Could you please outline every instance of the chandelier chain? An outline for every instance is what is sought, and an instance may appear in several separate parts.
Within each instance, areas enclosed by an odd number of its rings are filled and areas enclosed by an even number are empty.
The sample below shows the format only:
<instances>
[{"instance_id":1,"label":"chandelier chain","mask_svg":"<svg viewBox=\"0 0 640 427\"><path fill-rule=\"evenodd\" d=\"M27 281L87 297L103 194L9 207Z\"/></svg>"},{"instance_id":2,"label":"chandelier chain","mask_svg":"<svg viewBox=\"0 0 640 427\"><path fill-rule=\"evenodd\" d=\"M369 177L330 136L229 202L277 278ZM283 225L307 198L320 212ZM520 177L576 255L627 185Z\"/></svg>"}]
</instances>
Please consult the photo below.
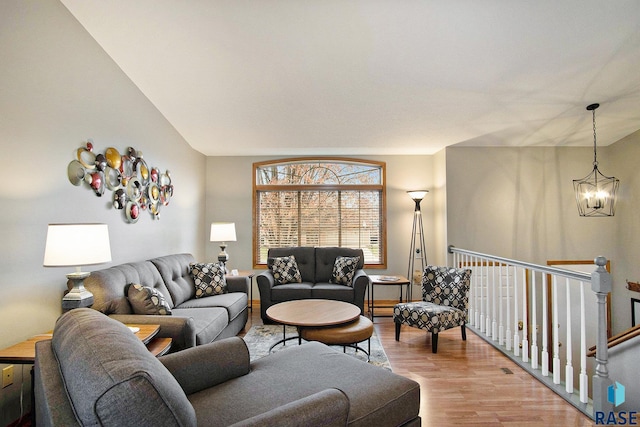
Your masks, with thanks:
<instances>
[{"instance_id":1,"label":"chandelier chain","mask_svg":"<svg viewBox=\"0 0 640 427\"><path fill-rule=\"evenodd\" d=\"M593 164L597 167L598 163L597 161L597 157L596 130L595 111L593 108L592 113L593 129L594 149L594 160Z\"/></svg>"}]
</instances>

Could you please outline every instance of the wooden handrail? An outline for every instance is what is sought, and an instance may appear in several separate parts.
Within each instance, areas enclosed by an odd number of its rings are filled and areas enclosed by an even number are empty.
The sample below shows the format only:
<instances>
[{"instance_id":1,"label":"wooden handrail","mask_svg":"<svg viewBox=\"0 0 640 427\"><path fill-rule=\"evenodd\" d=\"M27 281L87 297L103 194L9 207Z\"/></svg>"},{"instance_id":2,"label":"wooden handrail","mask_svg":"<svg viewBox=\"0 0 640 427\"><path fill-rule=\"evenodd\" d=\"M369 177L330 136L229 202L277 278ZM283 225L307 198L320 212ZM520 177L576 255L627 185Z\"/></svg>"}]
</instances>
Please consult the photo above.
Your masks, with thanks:
<instances>
[{"instance_id":1,"label":"wooden handrail","mask_svg":"<svg viewBox=\"0 0 640 427\"><path fill-rule=\"evenodd\" d=\"M640 325L637 325L629 329L608 339L608 344L607 346L609 349L617 345L637 336L640 336ZM587 357L593 357L596 353L596 346L591 346L587 354Z\"/></svg>"}]
</instances>

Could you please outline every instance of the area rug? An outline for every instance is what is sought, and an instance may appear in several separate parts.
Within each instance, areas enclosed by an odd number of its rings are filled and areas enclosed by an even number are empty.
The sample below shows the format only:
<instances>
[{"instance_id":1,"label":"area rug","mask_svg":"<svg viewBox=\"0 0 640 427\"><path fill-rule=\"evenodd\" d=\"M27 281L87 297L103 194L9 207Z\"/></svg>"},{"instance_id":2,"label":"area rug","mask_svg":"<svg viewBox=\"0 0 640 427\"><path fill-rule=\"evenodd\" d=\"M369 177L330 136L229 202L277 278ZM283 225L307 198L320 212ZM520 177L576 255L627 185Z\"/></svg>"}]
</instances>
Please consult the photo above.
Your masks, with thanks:
<instances>
[{"instance_id":1,"label":"area rug","mask_svg":"<svg viewBox=\"0 0 640 427\"><path fill-rule=\"evenodd\" d=\"M250 354L251 361L261 358L269 354L269 349L272 345L283 337L283 327L279 325L253 325L243 338L247 344ZM392 370L386 354L374 330L371 340L371 355L369 363L386 369L391 371ZM367 361L367 356L361 351L356 352L353 348L347 347L346 353L365 362ZM272 353L294 346L298 345L298 340L294 339L286 342L284 346L280 344L273 349ZM295 327L286 326L286 337L297 337L297 331ZM338 351L343 352L343 346L331 346ZM362 348L367 349L367 343L366 341L359 344ZM303 345L306 341L302 340Z\"/></svg>"}]
</instances>

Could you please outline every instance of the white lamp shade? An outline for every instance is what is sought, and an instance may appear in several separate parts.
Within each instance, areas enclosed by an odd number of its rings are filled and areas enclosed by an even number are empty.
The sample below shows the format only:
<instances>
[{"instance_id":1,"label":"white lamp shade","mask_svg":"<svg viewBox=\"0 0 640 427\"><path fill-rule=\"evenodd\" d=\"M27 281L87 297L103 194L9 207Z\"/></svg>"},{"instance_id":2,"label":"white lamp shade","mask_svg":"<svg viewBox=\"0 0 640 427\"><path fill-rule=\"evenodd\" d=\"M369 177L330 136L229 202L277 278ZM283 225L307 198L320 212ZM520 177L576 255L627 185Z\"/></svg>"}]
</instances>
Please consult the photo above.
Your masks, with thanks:
<instances>
[{"instance_id":1,"label":"white lamp shade","mask_svg":"<svg viewBox=\"0 0 640 427\"><path fill-rule=\"evenodd\" d=\"M407 191L408 195L414 200L416 200L420 201L425 197L428 192L428 190L413 190L411 191Z\"/></svg>"},{"instance_id":2,"label":"white lamp shade","mask_svg":"<svg viewBox=\"0 0 640 427\"><path fill-rule=\"evenodd\" d=\"M215 242L221 242L236 241L236 236L235 223L229 222L217 222L217 223L211 223L210 241Z\"/></svg>"},{"instance_id":3,"label":"white lamp shade","mask_svg":"<svg viewBox=\"0 0 640 427\"><path fill-rule=\"evenodd\" d=\"M98 264L111 261L110 243L107 224L49 224L48 228L43 265L47 267L60 266L76 266Z\"/></svg>"}]
</instances>

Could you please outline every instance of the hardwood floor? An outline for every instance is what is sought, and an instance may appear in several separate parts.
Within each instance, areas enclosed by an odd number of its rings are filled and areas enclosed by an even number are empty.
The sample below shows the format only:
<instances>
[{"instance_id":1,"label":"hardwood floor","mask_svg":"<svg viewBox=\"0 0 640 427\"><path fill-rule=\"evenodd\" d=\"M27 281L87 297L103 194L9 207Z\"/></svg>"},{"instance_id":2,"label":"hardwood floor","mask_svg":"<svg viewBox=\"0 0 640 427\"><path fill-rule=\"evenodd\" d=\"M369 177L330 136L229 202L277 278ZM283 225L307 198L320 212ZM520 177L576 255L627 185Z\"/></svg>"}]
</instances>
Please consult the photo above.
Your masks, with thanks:
<instances>
[{"instance_id":1,"label":"hardwood floor","mask_svg":"<svg viewBox=\"0 0 640 427\"><path fill-rule=\"evenodd\" d=\"M461 340L460 329L449 330L439 334L438 353L432 355L430 334L420 330L403 326L399 342L395 342L395 331L392 319L376 317L374 326L386 352L394 372L417 381L421 387L421 403L420 414L423 426L507 426L511 427L530 426L592 426L594 422L520 368L509 359L471 332L467 330L467 342ZM262 324L259 313L259 307L254 306L246 330L253 324Z\"/></svg>"}]
</instances>

